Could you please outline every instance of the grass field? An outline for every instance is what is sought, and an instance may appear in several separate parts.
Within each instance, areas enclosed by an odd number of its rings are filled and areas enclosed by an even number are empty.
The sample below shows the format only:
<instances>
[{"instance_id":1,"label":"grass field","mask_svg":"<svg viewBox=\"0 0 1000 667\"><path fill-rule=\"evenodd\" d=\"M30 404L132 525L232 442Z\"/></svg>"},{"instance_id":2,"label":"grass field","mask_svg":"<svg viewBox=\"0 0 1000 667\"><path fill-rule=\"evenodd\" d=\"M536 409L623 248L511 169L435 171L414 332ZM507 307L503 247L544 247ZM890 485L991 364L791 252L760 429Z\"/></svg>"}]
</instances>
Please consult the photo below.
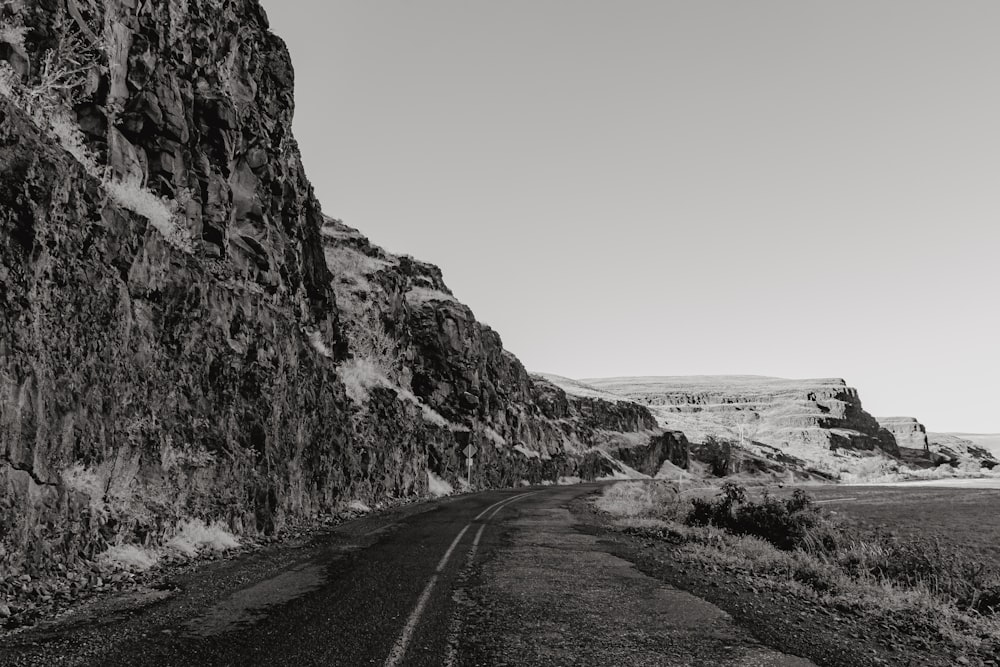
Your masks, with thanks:
<instances>
[{"instance_id":1,"label":"grass field","mask_svg":"<svg viewBox=\"0 0 1000 667\"><path fill-rule=\"evenodd\" d=\"M807 491L824 509L867 528L888 530L900 536L922 536L939 537L946 544L977 554L1000 567L1000 489L933 488L920 486L826 486L822 487L810 487Z\"/></svg>"}]
</instances>

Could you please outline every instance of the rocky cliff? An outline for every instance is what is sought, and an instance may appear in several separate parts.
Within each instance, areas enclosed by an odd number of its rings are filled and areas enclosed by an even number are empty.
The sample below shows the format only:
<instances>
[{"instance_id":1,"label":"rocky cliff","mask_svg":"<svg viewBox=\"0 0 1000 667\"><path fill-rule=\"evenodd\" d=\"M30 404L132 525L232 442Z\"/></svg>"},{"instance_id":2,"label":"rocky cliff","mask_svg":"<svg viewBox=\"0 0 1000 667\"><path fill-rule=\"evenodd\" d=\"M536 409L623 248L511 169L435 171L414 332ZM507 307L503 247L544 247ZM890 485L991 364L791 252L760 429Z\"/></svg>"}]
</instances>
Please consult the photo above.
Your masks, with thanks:
<instances>
[{"instance_id":1,"label":"rocky cliff","mask_svg":"<svg viewBox=\"0 0 1000 667\"><path fill-rule=\"evenodd\" d=\"M880 451L895 455L898 451L893 435L882 429L876 419L863 410L857 391L839 379L793 380L754 376L686 376L682 377L655 377L584 379L578 382L603 395L614 395L648 406L663 428L681 430L694 442L701 442L709 436L768 445L808 460L817 452L836 450ZM567 392L581 391L572 385L564 385Z\"/></svg>"},{"instance_id":2,"label":"rocky cliff","mask_svg":"<svg viewBox=\"0 0 1000 667\"><path fill-rule=\"evenodd\" d=\"M898 446L927 453L928 449L928 437L925 427L914 418L910 417L881 417L877 418L880 427L892 435Z\"/></svg>"},{"instance_id":3,"label":"rocky cliff","mask_svg":"<svg viewBox=\"0 0 1000 667\"><path fill-rule=\"evenodd\" d=\"M0 5L0 574L64 572L113 545L154 546L166 540L183 520L219 521L236 533L272 532L285 523L327 513L354 499L370 501L425 492L428 470L457 484L467 443L479 448L474 484L485 486L605 474L610 466L600 446L645 445L656 422L643 407L569 399L556 387L530 377L492 331L451 295L436 268L408 257L394 257L368 243L361 234L323 216L303 170L292 131L293 73L286 50L255 1L17 0Z\"/></svg>"},{"instance_id":4,"label":"rocky cliff","mask_svg":"<svg viewBox=\"0 0 1000 667\"><path fill-rule=\"evenodd\" d=\"M968 466L974 469L981 468L993 469L1000 464L1000 454L997 450L997 446L1000 442L1000 436L994 435L966 434L960 433L927 433L930 459L935 463L962 467Z\"/></svg>"}]
</instances>

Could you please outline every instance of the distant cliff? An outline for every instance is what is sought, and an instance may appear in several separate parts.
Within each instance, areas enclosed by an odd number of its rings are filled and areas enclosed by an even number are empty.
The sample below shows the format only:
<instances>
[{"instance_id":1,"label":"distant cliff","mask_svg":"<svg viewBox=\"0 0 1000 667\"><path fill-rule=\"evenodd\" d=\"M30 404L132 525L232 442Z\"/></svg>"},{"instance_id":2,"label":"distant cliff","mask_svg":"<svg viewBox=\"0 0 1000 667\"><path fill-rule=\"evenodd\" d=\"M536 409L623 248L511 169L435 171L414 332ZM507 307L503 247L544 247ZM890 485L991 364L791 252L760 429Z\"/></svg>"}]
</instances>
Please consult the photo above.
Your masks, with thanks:
<instances>
[{"instance_id":1,"label":"distant cliff","mask_svg":"<svg viewBox=\"0 0 1000 667\"><path fill-rule=\"evenodd\" d=\"M956 433L928 433L929 447L929 452L933 461L939 464L944 463L958 466L967 465L992 469L1000 464L1000 455L995 448L990 447L1000 445L1000 436Z\"/></svg>"},{"instance_id":2,"label":"distant cliff","mask_svg":"<svg viewBox=\"0 0 1000 667\"><path fill-rule=\"evenodd\" d=\"M877 418L880 427L892 435L898 446L920 451L928 453L928 438L925 427L914 418L910 417L881 417Z\"/></svg>"},{"instance_id":3,"label":"distant cliff","mask_svg":"<svg viewBox=\"0 0 1000 667\"><path fill-rule=\"evenodd\" d=\"M881 428L877 420L863 410L857 391L839 379L795 380L754 376L686 376L584 379L560 384L569 392L620 397L648 406L663 428L681 430L694 442L702 442L709 436L773 446L807 460L830 450L879 451L894 455L899 452L893 435Z\"/></svg>"},{"instance_id":4,"label":"distant cliff","mask_svg":"<svg viewBox=\"0 0 1000 667\"><path fill-rule=\"evenodd\" d=\"M407 257L394 257L369 244L361 234L323 216L303 169L292 132L293 74L287 51L255 0L141 2L125 0L0 4L0 392L0 573L56 571L95 557L110 545L154 546L169 538L184 519L219 521L236 533L270 533L292 520L314 518L356 499L368 502L426 492L429 471L458 486L468 443L478 448L473 484L489 486L611 474L619 468L598 447L647 446L657 423L640 405L569 399L560 389L532 379L491 330L450 294L437 268Z\"/></svg>"},{"instance_id":5,"label":"distant cliff","mask_svg":"<svg viewBox=\"0 0 1000 667\"><path fill-rule=\"evenodd\" d=\"M928 466L947 465L955 467L968 467L974 470L984 467L991 469L1000 463L996 453L987 446L990 442L1000 442L1000 438L996 436L965 434L928 433L923 424L911 417L879 417L878 421L881 427L891 434L901 448L909 449L906 459L918 464L922 458Z\"/></svg>"}]
</instances>

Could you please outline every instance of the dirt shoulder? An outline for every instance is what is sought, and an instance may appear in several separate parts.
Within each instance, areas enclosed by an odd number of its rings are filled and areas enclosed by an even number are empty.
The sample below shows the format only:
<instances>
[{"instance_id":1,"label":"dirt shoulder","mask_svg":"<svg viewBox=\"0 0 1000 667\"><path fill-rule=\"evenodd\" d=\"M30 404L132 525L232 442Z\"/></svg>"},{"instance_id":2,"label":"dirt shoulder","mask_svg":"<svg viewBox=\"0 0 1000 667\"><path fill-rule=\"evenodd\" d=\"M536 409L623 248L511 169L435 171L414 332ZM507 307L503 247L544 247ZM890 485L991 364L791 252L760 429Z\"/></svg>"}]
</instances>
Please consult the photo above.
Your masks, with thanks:
<instances>
[{"instance_id":1,"label":"dirt shoulder","mask_svg":"<svg viewBox=\"0 0 1000 667\"><path fill-rule=\"evenodd\" d=\"M930 634L914 634L905 619L875 623L853 610L833 608L795 594L751 573L704 562L693 557L680 545L615 529L609 516L596 511L589 500L581 499L570 505L579 530L596 536L611 553L632 563L644 574L688 592L721 608L758 641L780 652L803 656L824 667L854 667L887 665L940 666L961 664L999 665L997 659L953 656L938 645Z\"/></svg>"}]
</instances>

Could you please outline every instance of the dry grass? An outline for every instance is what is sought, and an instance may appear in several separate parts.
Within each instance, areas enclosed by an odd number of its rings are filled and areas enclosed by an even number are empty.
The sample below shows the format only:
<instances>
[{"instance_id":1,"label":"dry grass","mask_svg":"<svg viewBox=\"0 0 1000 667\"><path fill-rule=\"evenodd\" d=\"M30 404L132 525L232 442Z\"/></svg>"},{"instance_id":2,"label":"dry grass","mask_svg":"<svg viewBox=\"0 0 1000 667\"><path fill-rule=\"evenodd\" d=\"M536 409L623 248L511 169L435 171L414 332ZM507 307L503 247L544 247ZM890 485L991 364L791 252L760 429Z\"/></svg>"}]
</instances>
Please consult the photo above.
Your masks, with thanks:
<instances>
[{"instance_id":1,"label":"dry grass","mask_svg":"<svg viewBox=\"0 0 1000 667\"><path fill-rule=\"evenodd\" d=\"M431 471L427 470L428 484L428 491L431 496L436 497L440 497L450 495L454 492L452 485Z\"/></svg>"},{"instance_id":2,"label":"dry grass","mask_svg":"<svg viewBox=\"0 0 1000 667\"><path fill-rule=\"evenodd\" d=\"M680 505L680 498L674 486L667 483L630 481L616 484L605 488L602 494L595 502L597 509L619 518L634 519L638 518L659 519L675 518Z\"/></svg>"},{"instance_id":3,"label":"dry grass","mask_svg":"<svg viewBox=\"0 0 1000 667\"><path fill-rule=\"evenodd\" d=\"M218 522L207 524L199 519L192 519L184 522L179 526L176 534L166 544L167 549L175 551L187 557L193 557L202 551L222 552L238 548L240 544L237 538L222 524Z\"/></svg>"},{"instance_id":4,"label":"dry grass","mask_svg":"<svg viewBox=\"0 0 1000 667\"><path fill-rule=\"evenodd\" d=\"M888 623L915 636L932 636L962 652L990 652L1000 641L1000 560L987 549L971 547L965 540L982 523L983 507L973 511L974 499L961 504L952 498L953 511L940 511L944 503L928 503L924 490L884 490L878 497L895 499L897 503L864 503L856 514L898 520L898 535L874 529L869 523L832 516L811 527L799 548L781 550L770 542L752 535L737 535L715 526L686 526L675 520L690 506L689 500L655 500L644 484L632 482L611 486L596 502L596 507L617 517L616 528L675 544L677 558L753 577L758 585L784 591L839 609L850 609L875 623ZM938 519L951 524L953 539L950 543L928 533L920 518L936 511L944 515ZM999 500L994 494L978 496L980 505L989 497L989 516L995 516ZM824 495L847 495L856 489L821 489ZM907 517L913 505L924 509ZM997 545L991 532L987 544ZM957 546L955 536L962 536L963 544Z\"/></svg>"}]
</instances>

